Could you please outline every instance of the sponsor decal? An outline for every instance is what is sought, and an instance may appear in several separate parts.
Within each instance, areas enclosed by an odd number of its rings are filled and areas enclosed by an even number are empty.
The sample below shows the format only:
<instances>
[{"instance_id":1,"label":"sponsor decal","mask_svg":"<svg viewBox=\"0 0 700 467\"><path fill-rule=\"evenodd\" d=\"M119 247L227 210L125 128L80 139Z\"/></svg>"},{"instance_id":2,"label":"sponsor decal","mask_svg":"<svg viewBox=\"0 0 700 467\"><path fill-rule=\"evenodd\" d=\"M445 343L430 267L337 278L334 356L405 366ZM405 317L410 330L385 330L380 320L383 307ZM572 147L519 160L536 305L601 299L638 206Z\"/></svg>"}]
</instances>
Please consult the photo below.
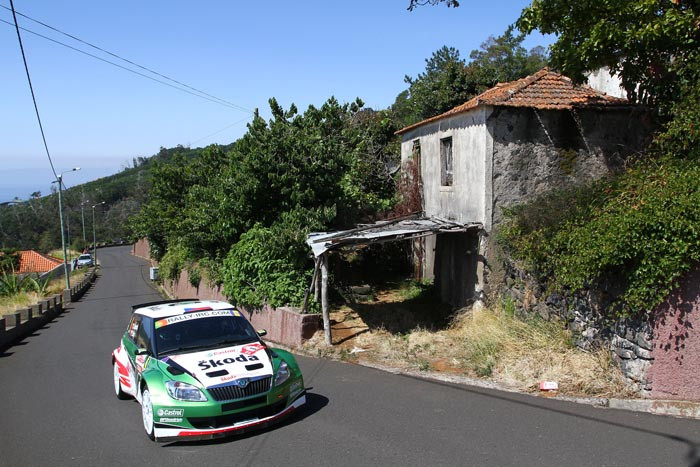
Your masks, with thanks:
<instances>
[{"instance_id":1,"label":"sponsor decal","mask_svg":"<svg viewBox=\"0 0 700 467\"><path fill-rule=\"evenodd\" d=\"M138 373L142 372L146 365L147 357L144 355L139 355L137 356L136 357L136 365Z\"/></svg>"},{"instance_id":2,"label":"sponsor decal","mask_svg":"<svg viewBox=\"0 0 700 467\"><path fill-rule=\"evenodd\" d=\"M160 420L160 422L167 423L167 422L174 423L178 423L183 421L183 419L179 417L175 418L169 417L161 417Z\"/></svg>"},{"instance_id":3,"label":"sponsor decal","mask_svg":"<svg viewBox=\"0 0 700 467\"><path fill-rule=\"evenodd\" d=\"M155 329L175 323L195 319L219 316L241 316L236 310L209 310L207 311L190 312L186 314L173 316L155 322Z\"/></svg>"},{"instance_id":4,"label":"sponsor decal","mask_svg":"<svg viewBox=\"0 0 700 467\"><path fill-rule=\"evenodd\" d=\"M212 368L216 368L220 366L224 366L237 363L236 362L258 361L260 359L255 355L248 356L241 354L236 357L229 357L221 359L216 359L202 360L198 362L198 365L201 370L207 370Z\"/></svg>"},{"instance_id":5,"label":"sponsor decal","mask_svg":"<svg viewBox=\"0 0 700 467\"><path fill-rule=\"evenodd\" d=\"M184 415L184 409L167 409L161 408L157 410L157 415L160 417L183 417Z\"/></svg>"},{"instance_id":6,"label":"sponsor decal","mask_svg":"<svg viewBox=\"0 0 700 467\"><path fill-rule=\"evenodd\" d=\"M184 311L185 313L192 312L205 311L209 311L213 309L210 307L195 307L193 308L185 308Z\"/></svg>"},{"instance_id":7,"label":"sponsor decal","mask_svg":"<svg viewBox=\"0 0 700 467\"><path fill-rule=\"evenodd\" d=\"M245 355L253 355L257 352L264 349L266 347L265 346L259 343L254 343L243 346L241 350L241 353Z\"/></svg>"},{"instance_id":8,"label":"sponsor decal","mask_svg":"<svg viewBox=\"0 0 700 467\"><path fill-rule=\"evenodd\" d=\"M239 375L230 375L223 377L219 380L222 382L226 382L229 381L234 380L239 377L237 376Z\"/></svg>"}]
</instances>

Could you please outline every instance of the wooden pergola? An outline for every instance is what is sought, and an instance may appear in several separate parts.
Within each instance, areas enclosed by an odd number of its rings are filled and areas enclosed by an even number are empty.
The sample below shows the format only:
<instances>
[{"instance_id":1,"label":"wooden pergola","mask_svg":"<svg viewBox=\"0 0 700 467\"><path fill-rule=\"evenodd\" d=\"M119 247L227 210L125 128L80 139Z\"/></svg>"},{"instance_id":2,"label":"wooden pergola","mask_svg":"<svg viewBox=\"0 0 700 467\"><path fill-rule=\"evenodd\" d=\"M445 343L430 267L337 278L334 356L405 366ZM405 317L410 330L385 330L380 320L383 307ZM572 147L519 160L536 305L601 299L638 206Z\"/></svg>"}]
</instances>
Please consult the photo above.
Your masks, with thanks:
<instances>
[{"instance_id":1,"label":"wooden pergola","mask_svg":"<svg viewBox=\"0 0 700 467\"><path fill-rule=\"evenodd\" d=\"M321 303L326 345L332 346L332 340L328 301L328 255L332 250L350 249L368 245L401 240L408 240L445 232L464 232L473 228L480 228L482 224L462 224L442 219L425 217L418 214L411 215L369 224L361 224L357 227L349 230L333 232L322 232L309 234L306 241L312 250L315 260L314 272L310 286L307 290L302 311L306 311L310 297L313 293L314 300Z\"/></svg>"}]
</instances>

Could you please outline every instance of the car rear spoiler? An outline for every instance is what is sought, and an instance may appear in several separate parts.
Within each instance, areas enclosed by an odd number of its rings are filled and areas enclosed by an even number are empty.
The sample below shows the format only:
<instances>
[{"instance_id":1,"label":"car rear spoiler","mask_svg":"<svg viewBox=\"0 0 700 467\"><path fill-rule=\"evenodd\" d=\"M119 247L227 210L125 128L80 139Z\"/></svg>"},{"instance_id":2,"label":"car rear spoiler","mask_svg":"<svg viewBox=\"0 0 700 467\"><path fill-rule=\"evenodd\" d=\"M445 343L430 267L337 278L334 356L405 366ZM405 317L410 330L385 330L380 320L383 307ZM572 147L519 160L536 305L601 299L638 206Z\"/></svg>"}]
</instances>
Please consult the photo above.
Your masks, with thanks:
<instances>
[{"instance_id":1,"label":"car rear spoiler","mask_svg":"<svg viewBox=\"0 0 700 467\"><path fill-rule=\"evenodd\" d=\"M185 298L187 299L182 299L164 300L133 305L131 307L133 313L136 309L148 307L157 305L172 304L184 302L198 302L202 300L195 298Z\"/></svg>"}]
</instances>

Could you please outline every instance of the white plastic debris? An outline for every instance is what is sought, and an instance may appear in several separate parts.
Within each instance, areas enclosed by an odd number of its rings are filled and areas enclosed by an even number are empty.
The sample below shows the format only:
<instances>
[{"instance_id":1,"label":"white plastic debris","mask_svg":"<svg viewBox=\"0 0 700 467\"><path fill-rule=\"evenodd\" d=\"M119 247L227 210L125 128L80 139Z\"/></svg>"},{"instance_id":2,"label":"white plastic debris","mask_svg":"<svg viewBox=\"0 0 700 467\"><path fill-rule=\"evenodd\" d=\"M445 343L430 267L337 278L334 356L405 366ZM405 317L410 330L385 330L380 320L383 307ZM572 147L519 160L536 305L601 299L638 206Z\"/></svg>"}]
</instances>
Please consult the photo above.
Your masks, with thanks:
<instances>
[{"instance_id":1,"label":"white plastic debris","mask_svg":"<svg viewBox=\"0 0 700 467\"><path fill-rule=\"evenodd\" d=\"M558 389L558 383L555 381L541 381L539 385L540 392L541 391L557 391Z\"/></svg>"}]
</instances>

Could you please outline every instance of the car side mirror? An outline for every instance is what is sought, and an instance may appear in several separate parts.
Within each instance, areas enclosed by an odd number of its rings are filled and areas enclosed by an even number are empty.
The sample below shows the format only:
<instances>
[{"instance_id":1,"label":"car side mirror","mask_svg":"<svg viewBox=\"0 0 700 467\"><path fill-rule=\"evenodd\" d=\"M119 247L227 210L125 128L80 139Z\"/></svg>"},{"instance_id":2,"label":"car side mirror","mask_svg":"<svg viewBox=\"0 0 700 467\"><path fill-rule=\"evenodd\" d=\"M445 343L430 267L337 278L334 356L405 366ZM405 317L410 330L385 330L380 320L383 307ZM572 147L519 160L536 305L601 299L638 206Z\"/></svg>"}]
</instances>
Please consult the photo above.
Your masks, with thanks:
<instances>
[{"instance_id":1,"label":"car side mirror","mask_svg":"<svg viewBox=\"0 0 700 467\"><path fill-rule=\"evenodd\" d=\"M267 335L267 331L264 329L259 329L258 331L257 329L257 334L261 337L265 336Z\"/></svg>"},{"instance_id":2,"label":"car side mirror","mask_svg":"<svg viewBox=\"0 0 700 467\"><path fill-rule=\"evenodd\" d=\"M135 355L146 355L148 354L148 350L144 348L139 348L135 350Z\"/></svg>"}]
</instances>

